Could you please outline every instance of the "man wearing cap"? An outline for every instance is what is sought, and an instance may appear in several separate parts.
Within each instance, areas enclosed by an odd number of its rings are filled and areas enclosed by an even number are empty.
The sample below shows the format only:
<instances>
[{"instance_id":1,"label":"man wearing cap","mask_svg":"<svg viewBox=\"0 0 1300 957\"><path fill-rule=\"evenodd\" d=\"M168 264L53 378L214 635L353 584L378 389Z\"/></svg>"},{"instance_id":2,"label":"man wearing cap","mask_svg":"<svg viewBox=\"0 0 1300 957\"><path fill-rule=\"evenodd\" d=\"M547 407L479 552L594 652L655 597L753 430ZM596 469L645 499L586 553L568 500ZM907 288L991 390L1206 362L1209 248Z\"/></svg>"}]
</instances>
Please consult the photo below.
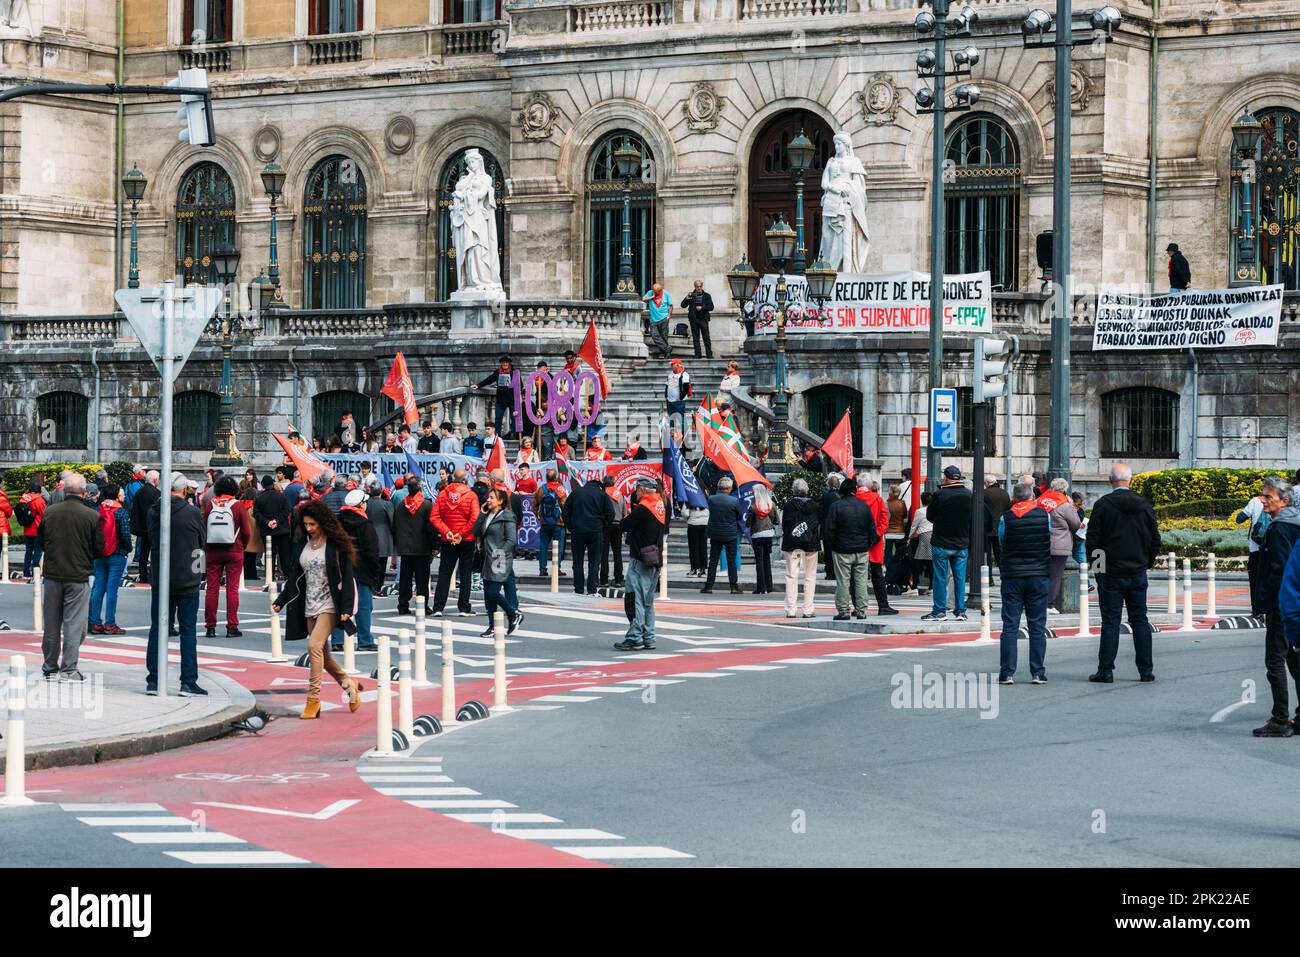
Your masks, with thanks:
<instances>
[{"instance_id":1,"label":"man wearing cap","mask_svg":"<svg viewBox=\"0 0 1300 957\"><path fill-rule=\"evenodd\" d=\"M927 511L927 516L933 527L931 540L933 601L931 613L921 617L923 621L947 621L947 584L950 571L952 575L954 588L954 620L966 621L965 589L970 542L971 510L971 491L964 486L962 473L958 467L951 465L944 469L941 487L936 491Z\"/></svg>"},{"instance_id":2,"label":"man wearing cap","mask_svg":"<svg viewBox=\"0 0 1300 957\"><path fill-rule=\"evenodd\" d=\"M1176 243L1170 243L1167 247L1166 251L1169 257L1169 281L1171 294L1180 294L1186 291L1191 284L1190 264Z\"/></svg>"},{"instance_id":3,"label":"man wearing cap","mask_svg":"<svg viewBox=\"0 0 1300 957\"><path fill-rule=\"evenodd\" d=\"M352 539L357 551L357 557L353 565L356 588L356 611L353 618L357 628L357 649L362 650L374 649L376 645L371 628L374 592L382 585L384 568L375 527L367 512L371 498L364 490L357 489L347 493L344 504L338 514L340 524ZM343 631L340 627L332 635L332 650L343 650Z\"/></svg>"}]
</instances>

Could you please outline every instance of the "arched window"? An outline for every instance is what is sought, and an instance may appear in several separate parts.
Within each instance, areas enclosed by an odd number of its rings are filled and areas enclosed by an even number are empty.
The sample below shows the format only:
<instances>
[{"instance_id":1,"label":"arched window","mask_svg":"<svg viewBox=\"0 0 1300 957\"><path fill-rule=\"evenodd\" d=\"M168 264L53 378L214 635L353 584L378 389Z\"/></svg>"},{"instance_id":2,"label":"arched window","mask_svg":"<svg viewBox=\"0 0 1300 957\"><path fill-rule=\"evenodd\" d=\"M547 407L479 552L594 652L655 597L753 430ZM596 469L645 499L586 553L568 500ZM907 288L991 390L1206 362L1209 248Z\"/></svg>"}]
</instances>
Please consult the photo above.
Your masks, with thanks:
<instances>
[{"instance_id":1,"label":"arched window","mask_svg":"<svg viewBox=\"0 0 1300 957\"><path fill-rule=\"evenodd\" d=\"M42 394L37 401L38 425L38 447L53 449L86 449L88 445L88 399L81 394L64 391Z\"/></svg>"},{"instance_id":2,"label":"arched window","mask_svg":"<svg viewBox=\"0 0 1300 957\"><path fill-rule=\"evenodd\" d=\"M1284 108L1268 108L1252 112L1261 125L1260 144L1255 156L1254 180L1248 191L1243 183L1241 162L1235 160L1232 166L1233 212L1231 247L1233 284L1284 284L1287 290L1300 289L1300 270L1296 261L1300 250L1300 113Z\"/></svg>"},{"instance_id":3,"label":"arched window","mask_svg":"<svg viewBox=\"0 0 1300 957\"><path fill-rule=\"evenodd\" d=\"M337 428L344 413L350 411L353 415L356 424L355 431L355 441L360 442L361 436L361 429L370 423L371 411L371 399L367 395L348 390L336 390L315 395L312 400L312 435L326 444L331 435L337 434Z\"/></svg>"},{"instance_id":4,"label":"arched window","mask_svg":"<svg viewBox=\"0 0 1300 957\"><path fill-rule=\"evenodd\" d=\"M225 43L232 39L231 24L231 0L184 0L184 43L195 45Z\"/></svg>"},{"instance_id":5,"label":"arched window","mask_svg":"<svg viewBox=\"0 0 1300 957\"><path fill-rule=\"evenodd\" d=\"M1020 180L1020 157L1018 145L1009 128L1000 120L989 114L974 114L963 119L948 135L946 165L950 172L945 187L946 269L954 273L990 271L992 284L1011 291L1018 288Z\"/></svg>"},{"instance_id":6,"label":"arched window","mask_svg":"<svg viewBox=\"0 0 1300 957\"><path fill-rule=\"evenodd\" d=\"M630 205L632 271L637 290L642 293L649 288L655 274L655 213L656 185L653 153L641 137L627 131L615 131L604 136L593 149L587 171L587 287L589 299L610 299L616 290L622 241L622 211L624 183L617 175L614 151L622 146L624 139L640 151L642 159L641 173L632 179Z\"/></svg>"},{"instance_id":7,"label":"arched window","mask_svg":"<svg viewBox=\"0 0 1300 957\"><path fill-rule=\"evenodd\" d=\"M444 168L438 184L439 253L438 272L438 299L446 301L458 286L456 262L457 251L454 246L450 218L450 209L453 193L457 182L466 170L465 157L468 148L459 151L450 158ZM508 275L505 258L504 179L499 163L489 151L478 149L484 163L484 171L492 178L493 186L497 199L496 213L498 246L497 250L503 281Z\"/></svg>"},{"instance_id":8,"label":"arched window","mask_svg":"<svg viewBox=\"0 0 1300 957\"><path fill-rule=\"evenodd\" d=\"M309 0L309 34L316 35L356 32L361 31L364 21L363 0Z\"/></svg>"},{"instance_id":9,"label":"arched window","mask_svg":"<svg viewBox=\"0 0 1300 957\"><path fill-rule=\"evenodd\" d=\"M203 162L192 167L182 179L176 206L176 270L186 284L216 285L220 282L210 257L224 245L235 245L235 200L233 186L229 175L215 162Z\"/></svg>"},{"instance_id":10,"label":"arched window","mask_svg":"<svg viewBox=\"0 0 1300 957\"><path fill-rule=\"evenodd\" d=\"M1179 395L1159 388L1135 387L1115 390L1101 396L1101 452L1103 456L1118 455L1148 458L1178 458Z\"/></svg>"},{"instance_id":11,"label":"arched window","mask_svg":"<svg viewBox=\"0 0 1300 957\"><path fill-rule=\"evenodd\" d=\"M807 428L823 438L829 436L842 417L846 410L850 410L854 456L862 456L862 396L860 392L844 386L834 385L824 385L808 390L805 394L807 410Z\"/></svg>"},{"instance_id":12,"label":"arched window","mask_svg":"<svg viewBox=\"0 0 1300 957\"><path fill-rule=\"evenodd\" d=\"M363 308L365 304L365 283L367 208L366 184L358 163L344 156L332 155L317 163L307 179L304 198L304 309L334 309Z\"/></svg>"},{"instance_id":13,"label":"arched window","mask_svg":"<svg viewBox=\"0 0 1300 957\"><path fill-rule=\"evenodd\" d=\"M974 403L973 389L969 387L958 387L957 392L957 447L953 453L960 455L971 455L974 451L973 407ZM991 405L985 416L984 443L985 456L995 456L997 452L997 427L998 417Z\"/></svg>"},{"instance_id":14,"label":"arched window","mask_svg":"<svg viewBox=\"0 0 1300 957\"><path fill-rule=\"evenodd\" d=\"M789 167L788 144L802 131L814 146L813 160L804 177L804 230L807 264L811 264L818 254L821 242L821 180L825 163L834 154L833 131L819 115L806 110L792 110L780 114L770 121L757 138L750 157L749 182L748 257L759 273L775 272L768 259L764 231L774 223L779 213L792 228L797 228L794 180Z\"/></svg>"},{"instance_id":15,"label":"arched window","mask_svg":"<svg viewBox=\"0 0 1300 957\"><path fill-rule=\"evenodd\" d=\"M216 392L196 390L179 393L173 398L173 447L177 450L201 451L214 449L220 416L220 398Z\"/></svg>"}]
</instances>

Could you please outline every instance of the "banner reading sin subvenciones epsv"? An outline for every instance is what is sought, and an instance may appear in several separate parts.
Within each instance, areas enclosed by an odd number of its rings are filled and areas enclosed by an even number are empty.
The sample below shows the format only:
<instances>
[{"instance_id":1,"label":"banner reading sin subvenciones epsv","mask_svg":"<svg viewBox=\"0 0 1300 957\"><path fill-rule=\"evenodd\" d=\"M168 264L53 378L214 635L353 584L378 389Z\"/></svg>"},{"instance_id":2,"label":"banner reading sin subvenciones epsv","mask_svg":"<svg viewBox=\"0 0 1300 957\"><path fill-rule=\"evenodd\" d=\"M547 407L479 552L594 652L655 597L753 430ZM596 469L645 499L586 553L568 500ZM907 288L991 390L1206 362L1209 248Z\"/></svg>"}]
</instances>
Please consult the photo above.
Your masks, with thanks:
<instances>
[{"instance_id":1,"label":"banner reading sin subvenciones epsv","mask_svg":"<svg viewBox=\"0 0 1300 957\"><path fill-rule=\"evenodd\" d=\"M1112 293L1098 294L1093 350L1163 350L1193 348L1230 348L1261 345L1276 345L1285 286L1277 285L1214 290L1198 290L1152 297Z\"/></svg>"},{"instance_id":2,"label":"banner reading sin subvenciones epsv","mask_svg":"<svg viewBox=\"0 0 1300 957\"><path fill-rule=\"evenodd\" d=\"M820 307L806 298L805 276L787 275L787 332L884 333L928 333L930 326L930 277L927 273L903 272L891 274L865 275L843 274L837 277L832 299ZM944 276L944 332L977 336L992 332L992 292L990 272ZM776 332L775 274L764 275L753 300L746 304L746 313L754 315L756 333Z\"/></svg>"}]
</instances>

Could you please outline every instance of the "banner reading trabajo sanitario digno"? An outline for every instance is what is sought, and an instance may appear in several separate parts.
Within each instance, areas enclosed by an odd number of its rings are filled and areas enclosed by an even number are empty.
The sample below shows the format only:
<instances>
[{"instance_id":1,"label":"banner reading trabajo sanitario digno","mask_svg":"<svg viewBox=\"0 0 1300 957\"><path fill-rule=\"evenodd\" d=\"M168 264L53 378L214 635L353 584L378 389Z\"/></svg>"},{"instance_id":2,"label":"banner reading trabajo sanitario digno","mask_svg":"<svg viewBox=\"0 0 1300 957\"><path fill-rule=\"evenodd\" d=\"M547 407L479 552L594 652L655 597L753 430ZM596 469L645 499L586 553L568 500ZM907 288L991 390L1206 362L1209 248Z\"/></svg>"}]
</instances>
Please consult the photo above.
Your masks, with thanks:
<instances>
[{"instance_id":1,"label":"banner reading trabajo sanitario digno","mask_svg":"<svg viewBox=\"0 0 1300 957\"><path fill-rule=\"evenodd\" d=\"M1104 292L1098 295L1093 350L1151 350L1197 348L1229 348L1260 345L1276 345L1284 290L1283 284L1257 287L1194 291L1151 297Z\"/></svg>"},{"instance_id":2,"label":"banner reading trabajo sanitario digno","mask_svg":"<svg viewBox=\"0 0 1300 957\"><path fill-rule=\"evenodd\" d=\"M831 299L820 308L806 298L806 279L799 275L787 275L787 332L902 333L928 333L930 326L930 274L909 271L882 275L846 274L838 276ZM944 279L944 330L948 333L982 334L992 331L992 294L990 272L946 275ZM756 333L776 333L776 274L763 276L755 296Z\"/></svg>"}]
</instances>

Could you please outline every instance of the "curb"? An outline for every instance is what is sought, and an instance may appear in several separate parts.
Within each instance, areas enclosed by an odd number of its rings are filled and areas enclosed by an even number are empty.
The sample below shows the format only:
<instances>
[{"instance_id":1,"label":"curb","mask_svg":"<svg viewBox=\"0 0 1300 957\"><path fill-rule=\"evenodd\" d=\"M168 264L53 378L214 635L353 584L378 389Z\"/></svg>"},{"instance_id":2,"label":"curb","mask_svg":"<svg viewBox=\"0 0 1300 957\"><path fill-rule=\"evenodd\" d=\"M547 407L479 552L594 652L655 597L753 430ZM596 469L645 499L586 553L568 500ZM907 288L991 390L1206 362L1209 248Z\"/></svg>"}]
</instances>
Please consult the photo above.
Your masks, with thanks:
<instances>
[{"instance_id":1,"label":"curb","mask_svg":"<svg viewBox=\"0 0 1300 957\"><path fill-rule=\"evenodd\" d=\"M27 771L91 764L109 760L147 755L203 742L217 737L229 729L232 722L241 720L258 709L252 692L227 677L202 670L204 679L223 688L231 698L231 704L220 712L195 721L142 736L120 735L89 741L27 749L25 765ZM4 773L7 755L0 755L0 774Z\"/></svg>"}]
</instances>

